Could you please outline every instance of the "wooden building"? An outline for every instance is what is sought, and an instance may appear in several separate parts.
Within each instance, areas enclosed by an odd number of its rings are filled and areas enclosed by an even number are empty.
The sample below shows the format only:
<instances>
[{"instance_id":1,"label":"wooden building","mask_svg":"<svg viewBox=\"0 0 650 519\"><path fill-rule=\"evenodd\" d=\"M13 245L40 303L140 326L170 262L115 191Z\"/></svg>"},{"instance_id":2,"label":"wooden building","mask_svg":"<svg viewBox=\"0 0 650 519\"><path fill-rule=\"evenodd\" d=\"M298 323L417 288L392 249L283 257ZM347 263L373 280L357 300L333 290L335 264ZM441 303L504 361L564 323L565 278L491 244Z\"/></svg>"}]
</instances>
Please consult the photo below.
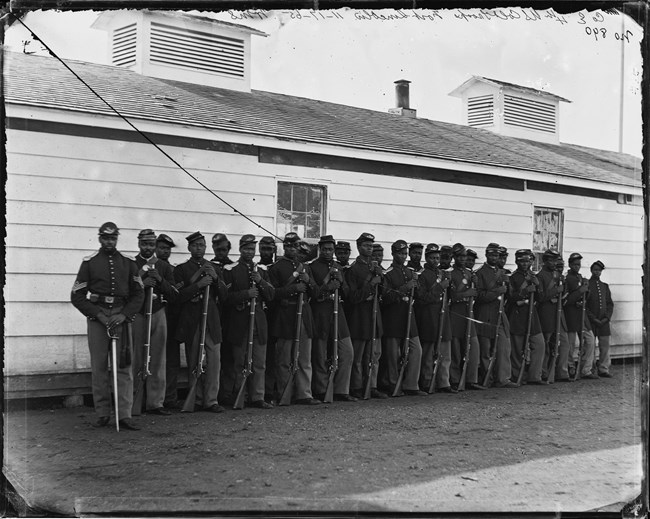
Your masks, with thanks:
<instances>
[{"instance_id":1,"label":"wooden building","mask_svg":"<svg viewBox=\"0 0 650 519\"><path fill-rule=\"evenodd\" d=\"M641 351L643 219L640 159L628 155L558 142L560 96L486 78L473 78L451 93L462 98L467 110L467 126L418 118L416 111L408 106L408 81L397 81L398 105L387 113L250 89L250 38L265 35L249 28L187 15L105 12L96 27L112 32L112 66L72 61L68 65L120 113L229 204L280 236L292 229L312 240L325 233L353 242L362 231L372 232L385 247L397 239L444 245L460 242L482 254L488 241L508 246L512 266L516 249L530 248L539 253L552 245L567 256L576 250L583 255L583 275L597 258L607 265L602 279L610 283L616 306L612 324L613 356L638 355ZM170 260L180 264L187 256L184 237L197 229L208 235L224 231L235 245L243 233L265 234L200 186L141 136L54 58L13 53L5 53L5 86L7 149L7 201L5 355L5 389L8 397L85 393L89 391L89 359L84 318L69 303L70 290L82 258L97 249L97 228L105 221L115 221L122 230L117 248L132 255L137 252L137 232L145 227L171 235L178 245Z\"/></svg>"}]
</instances>

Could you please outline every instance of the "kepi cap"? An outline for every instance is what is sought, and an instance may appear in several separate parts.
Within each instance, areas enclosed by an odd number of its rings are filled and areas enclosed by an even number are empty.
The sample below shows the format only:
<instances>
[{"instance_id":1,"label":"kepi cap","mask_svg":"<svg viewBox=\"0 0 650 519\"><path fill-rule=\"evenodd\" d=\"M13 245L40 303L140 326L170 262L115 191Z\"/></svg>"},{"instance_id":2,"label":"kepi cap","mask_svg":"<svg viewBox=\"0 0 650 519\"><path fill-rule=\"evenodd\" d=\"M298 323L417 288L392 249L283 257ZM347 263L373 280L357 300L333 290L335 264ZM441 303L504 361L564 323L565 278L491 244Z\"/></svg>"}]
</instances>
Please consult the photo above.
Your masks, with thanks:
<instances>
[{"instance_id":1,"label":"kepi cap","mask_svg":"<svg viewBox=\"0 0 650 519\"><path fill-rule=\"evenodd\" d=\"M269 236L265 236L260 239L259 244L260 246L265 245L271 246L275 248L276 246L275 240L271 237Z\"/></svg>"},{"instance_id":2,"label":"kepi cap","mask_svg":"<svg viewBox=\"0 0 650 519\"><path fill-rule=\"evenodd\" d=\"M300 239L297 233L293 232L288 232L285 236L283 240L283 244L286 245L290 245L297 246Z\"/></svg>"},{"instance_id":3,"label":"kepi cap","mask_svg":"<svg viewBox=\"0 0 650 519\"><path fill-rule=\"evenodd\" d=\"M528 249L520 249L515 252L515 260L520 259L524 257L531 257L533 252Z\"/></svg>"},{"instance_id":4,"label":"kepi cap","mask_svg":"<svg viewBox=\"0 0 650 519\"><path fill-rule=\"evenodd\" d=\"M508 251L507 247L501 246L500 246L498 250L500 256L508 256Z\"/></svg>"},{"instance_id":5,"label":"kepi cap","mask_svg":"<svg viewBox=\"0 0 650 519\"><path fill-rule=\"evenodd\" d=\"M440 248L437 244L433 243L428 243L425 250L425 255L432 253L440 253Z\"/></svg>"},{"instance_id":6,"label":"kepi cap","mask_svg":"<svg viewBox=\"0 0 650 519\"><path fill-rule=\"evenodd\" d=\"M159 234L156 240L157 244L158 242L162 242L167 244L171 247L175 247L176 246L172 238L165 234Z\"/></svg>"},{"instance_id":7,"label":"kepi cap","mask_svg":"<svg viewBox=\"0 0 650 519\"><path fill-rule=\"evenodd\" d=\"M543 260L550 259L558 259L560 256L559 252L553 249L547 249L543 254Z\"/></svg>"},{"instance_id":8,"label":"kepi cap","mask_svg":"<svg viewBox=\"0 0 650 519\"><path fill-rule=\"evenodd\" d=\"M479 258L477 252L472 249L468 248L467 250L466 248L466 255L475 259Z\"/></svg>"},{"instance_id":9,"label":"kepi cap","mask_svg":"<svg viewBox=\"0 0 650 519\"><path fill-rule=\"evenodd\" d=\"M338 241L337 243L336 241L335 249L338 250L344 250L351 251L351 247L349 242L345 241Z\"/></svg>"},{"instance_id":10,"label":"kepi cap","mask_svg":"<svg viewBox=\"0 0 650 519\"><path fill-rule=\"evenodd\" d=\"M333 237L332 235L323 235L325 236L321 236L319 240L318 245L321 245L326 243L330 243L334 245L336 245L336 241Z\"/></svg>"},{"instance_id":11,"label":"kepi cap","mask_svg":"<svg viewBox=\"0 0 650 519\"><path fill-rule=\"evenodd\" d=\"M568 261L571 263L576 260L581 260L583 257L578 253L572 253L569 257Z\"/></svg>"},{"instance_id":12,"label":"kepi cap","mask_svg":"<svg viewBox=\"0 0 650 519\"><path fill-rule=\"evenodd\" d=\"M410 250L419 248L422 249L424 248L423 244L418 242L411 242L413 243L409 244L408 249Z\"/></svg>"},{"instance_id":13,"label":"kepi cap","mask_svg":"<svg viewBox=\"0 0 650 519\"><path fill-rule=\"evenodd\" d=\"M466 255L467 252L465 247L460 243L456 243L451 247L451 251L454 256L465 255Z\"/></svg>"},{"instance_id":14,"label":"kepi cap","mask_svg":"<svg viewBox=\"0 0 650 519\"><path fill-rule=\"evenodd\" d=\"M222 233L217 233L213 235L212 239L212 243L219 243L225 241L229 242L230 243L226 235Z\"/></svg>"},{"instance_id":15,"label":"kepi cap","mask_svg":"<svg viewBox=\"0 0 650 519\"><path fill-rule=\"evenodd\" d=\"M189 245L190 244L195 241L201 239L205 239L203 235L198 231L197 231L185 237Z\"/></svg>"},{"instance_id":16,"label":"kepi cap","mask_svg":"<svg viewBox=\"0 0 650 519\"><path fill-rule=\"evenodd\" d=\"M499 252L500 246L498 243L495 243L493 242L488 244L485 251L486 253L495 252Z\"/></svg>"},{"instance_id":17,"label":"kepi cap","mask_svg":"<svg viewBox=\"0 0 650 519\"><path fill-rule=\"evenodd\" d=\"M151 229L145 229L140 231L137 237L138 240L156 240L156 236L153 230Z\"/></svg>"},{"instance_id":18,"label":"kepi cap","mask_svg":"<svg viewBox=\"0 0 650 519\"><path fill-rule=\"evenodd\" d=\"M375 238L373 234L367 233L363 233L356 239L357 244L359 244L365 242L374 242Z\"/></svg>"},{"instance_id":19,"label":"kepi cap","mask_svg":"<svg viewBox=\"0 0 650 519\"><path fill-rule=\"evenodd\" d=\"M256 244L258 242L257 241L254 235L250 234L246 234L241 237L239 241L239 246L240 248L246 245L252 244Z\"/></svg>"},{"instance_id":20,"label":"kepi cap","mask_svg":"<svg viewBox=\"0 0 650 519\"><path fill-rule=\"evenodd\" d=\"M605 265L600 260L596 260L591 266L591 268L592 270L594 266L596 266L600 267L601 270L604 270L605 269Z\"/></svg>"},{"instance_id":21,"label":"kepi cap","mask_svg":"<svg viewBox=\"0 0 650 519\"><path fill-rule=\"evenodd\" d=\"M119 235L119 230L116 224L112 222L106 222L100 226L98 233L100 235Z\"/></svg>"},{"instance_id":22,"label":"kepi cap","mask_svg":"<svg viewBox=\"0 0 650 519\"><path fill-rule=\"evenodd\" d=\"M394 253L402 251L407 249L408 245L406 241L402 240L396 240L391 246L391 252Z\"/></svg>"},{"instance_id":23,"label":"kepi cap","mask_svg":"<svg viewBox=\"0 0 650 519\"><path fill-rule=\"evenodd\" d=\"M376 251L384 251L384 250L383 246L379 243L374 242L372 248L373 252Z\"/></svg>"}]
</instances>

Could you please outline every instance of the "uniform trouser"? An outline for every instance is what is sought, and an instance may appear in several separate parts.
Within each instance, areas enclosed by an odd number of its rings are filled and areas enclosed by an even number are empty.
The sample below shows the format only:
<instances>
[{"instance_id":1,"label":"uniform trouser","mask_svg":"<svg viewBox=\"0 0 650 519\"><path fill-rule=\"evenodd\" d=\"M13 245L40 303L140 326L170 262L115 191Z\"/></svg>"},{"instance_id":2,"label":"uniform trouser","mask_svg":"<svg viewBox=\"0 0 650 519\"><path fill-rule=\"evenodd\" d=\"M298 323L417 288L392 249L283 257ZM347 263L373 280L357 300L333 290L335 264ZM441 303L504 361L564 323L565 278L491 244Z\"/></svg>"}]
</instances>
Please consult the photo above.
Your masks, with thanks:
<instances>
[{"instance_id":1,"label":"uniform trouser","mask_svg":"<svg viewBox=\"0 0 650 519\"><path fill-rule=\"evenodd\" d=\"M298 369L296 373L294 381L295 387L294 396L296 400L312 398L311 387L312 372L311 359L311 345L312 339L307 336L304 324L301 324L301 336L299 344ZM277 338L275 351L276 355L276 380L278 391L282 394L289 378L289 372L293 359L293 339Z\"/></svg>"},{"instance_id":2,"label":"uniform trouser","mask_svg":"<svg viewBox=\"0 0 650 519\"><path fill-rule=\"evenodd\" d=\"M220 381L221 360L220 349L220 343L215 343L206 329L205 346L204 372L199 381L197 388L195 404L204 408L208 408L213 405L218 404L218 396ZM188 367L190 382L192 379L193 373L198 364L200 331L197 329L190 348L186 350L188 361Z\"/></svg>"},{"instance_id":3,"label":"uniform trouser","mask_svg":"<svg viewBox=\"0 0 650 519\"><path fill-rule=\"evenodd\" d=\"M595 339L592 330L584 330L584 344L580 346L580 332L568 332L568 337L570 348L570 353L569 357L572 363L577 364L579 352L581 349L580 368L580 372L581 376L589 375L592 371L593 367L595 344Z\"/></svg>"},{"instance_id":4,"label":"uniform trouser","mask_svg":"<svg viewBox=\"0 0 650 519\"><path fill-rule=\"evenodd\" d=\"M372 340L356 339L352 339L352 343L354 352L354 360L352 368L350 383L350 390L358 392L363 391L365 387L364 383L370 374L370 387L376 389L377 387L377 379L379 360L381 357L381 339L377 338L374 342ZM369 374L368 367L372 356L372 368Z\"/></svg>"},{"instance_id":5,"label":"uniform trouser","mask_svg":"<svg viewBox=\"0 0 650 519\"><path fill-rule=\"evenodd\" d=\"M556 361L555 380L564 380L569 378L568 367L570 346L569 348L569 340L567 332L562 330L560 333L560 342ZM545 381L548 377L548 371L551 353L555 347L555 333L544 333L544 339L546 344L545 353L542 371L542 377Z\"/></svg>"},{"instance_id":6,"label":"uniform trouser","mask_svg":"<svg viewBox=\"0 0 650 519\"><path fill-rule=\"evenodd\" d=\"M266 349L266 363L267 369L265 373L265 396L270 399L274 398L278 390L276 387L276 377L275 354L275 347L276 339L269 336Z\"/></svg>"},{"instance_id":7,"label":"uniform trouser","mask_svg":"<svg viewBox=\"0 0 650 519\"><path fill-rule=\"evenodd\" d=\"M312 392L316 395L325 394L329 378L328 347L328 339L317 338L319 339L312 339ZM350 337L339 338L337 342L338 362L338 368L334 376L334 393L343 395L349 393L351 374L354 356L353 346Z\"/></svg>"},{"instance_id":8,"label":"uniform trouser","mask_svg":"<svg viewBox=\"0 0 650 519\"><path fill-rule=\"evenodd\" d=\"M381 385L393 389L396 385L401 367L401 360L403 357L404 338L384 337L382 356L385 360L386 366L385 379ZM402 384L402 389L407 390L419 390L418 382L420 371L422 355L422 348L418 336L409 338L409 351Z\"/></svg>"},{"instance_id":9,"label":"uniform trouser","mask_svg":"<svg viewBox=\"0 0 650 519\"><path fill-rule=\"evenodd\" d=\"M453 336L451 346L451 356L450 379L451 383L455 385L459 384L463 367L463 360L465 357L465 351L467 346L466 341L466 337L460 338ZM475 335L470 338L470 348L467 357L466 383L474 384L478 382L478 373L480 350L479 342Z\"/></svg>"},{"instance_id":10,"label":"uniform trouser","mask_svg":"<svg viewBox=\"0 0 650 519\"><path fill-rule=\"evenodd\" d=\"M181 365L180 358L180 344L175 338L175 332L177 316L166 312L167 322L167 329L166 352L165 354L166 360L165 372L166 386L164 402L165 405L173 405L178 399L178 390L177 392L178 377Z\"/></svg>"},{"instance_id":11,"label":"uniform trouser","mask_svg":"<svg viewBox=\"0 0 650 519\"><path fill-rule=\"evenodd\" d=\"M492 382L501 385L510 381L512 371L510 358L511 354L511 343L502 326L498 338L491 338L479 335L478 339L480 347L480 370L479 368L480 378L479 383L483 382L488 369L491 349L495 347L495 360L492 373L488 381L488 385Z\"/></svg>"},{"instance_id":12,"label":"uniform trouser","mask_svg":"<svg viewBox=\"0 0 650 519\"><path fill-rule=\"evenodd\" d=\"M112 407L111 396L111 390L113 386L112 376L109 372L109 357L111 357L111 340L108 336L106 326L100 322L88 320L88 337L91 365L92 390L95 410L98 415L104 417L110 416ZM133 399L133 378L131 365L121 368L119 366L120 349L131 346L127 343L121 344L126 339L127 329L126 323L119 327L119 337L117 341L117 356L118 362L117 371L118 409L119 419L130 418ZM122 309L113 309L106 315L113 315L119 313Z\"/></svg>"},{"instance_id":13,"label":"uniform trouser","mask_svg":"<svg viewBox=\"0 0 650 519\"><path fill-rule=\"evenodd\" d=\"M538 382L542 380L542 370L545 352L545 341L542 333L530 336L529 341L529 353L525 362L528 366L528 373L525 381ZM523 335L511 335L511 344L512 348L511 353L512 380L517 381L520 373L520 369L525 368L522 364L525 336Z\"/></svg>"},{"instance_id":14,"label":"uniform trouser","mask_svg":"<svg viewBox=\"0 0 650 519\"><path fill-rule=\"evenodd\" d=\"M610 335L606 336L597 336L598 346L598 353L597 368L599 374L608 373L611 366L610 349Z\"/></svg>"},{"instance_id":15,"label":"uniform trouser","mask_svg":"<svg viewBox=\"0 0 650 519\"><path fill-rule=\"evenodd\" d=\"M451 346L451 341L441 341L437 358L438 368L435 385L436 388L444 388L450 386ZM422 342L422 355L421 368L419 382L420 390L428 391L433 373L434 367L434 358L435 342Z\"/></svg>"},{"instance_id":16,"label":"uniform trouser","mask_svg":"<svg viewBox=\"0 0 650 519\"><path fill-rule=\"evenodd\" d=\"M246 390L251 402L259 401L264 399L265 389L266 355L266 344L259 342L258 336L255 332L253 339L252 356L252 373L248 376L246 384ZM229 378L233 378L234 387L228 388L228 392L232 391L232 399L236 398L243 379L243 371L246 366L246 362L248 347L248 339L246 336L239 345L233 347L231 351L232 355L232 372Z\"/></svg>"},{"instance_id":17,"label":"uniform trouser","mask_svg":"<svg viewBox=\"0 0 650 519\"><path fill-rule=\"evenodd\" d=\"M166 349L167 331L166 318L164 308L152 314L150 345L150 359L149 368L150 374L146 379L146 409L150 410L162 407L164 402L166 387ZM146 316L136 314L133 326L134 334L134 341L133 372L136 377L140 375L144 363L146 335Z\"/></svg>"}]
</instances>

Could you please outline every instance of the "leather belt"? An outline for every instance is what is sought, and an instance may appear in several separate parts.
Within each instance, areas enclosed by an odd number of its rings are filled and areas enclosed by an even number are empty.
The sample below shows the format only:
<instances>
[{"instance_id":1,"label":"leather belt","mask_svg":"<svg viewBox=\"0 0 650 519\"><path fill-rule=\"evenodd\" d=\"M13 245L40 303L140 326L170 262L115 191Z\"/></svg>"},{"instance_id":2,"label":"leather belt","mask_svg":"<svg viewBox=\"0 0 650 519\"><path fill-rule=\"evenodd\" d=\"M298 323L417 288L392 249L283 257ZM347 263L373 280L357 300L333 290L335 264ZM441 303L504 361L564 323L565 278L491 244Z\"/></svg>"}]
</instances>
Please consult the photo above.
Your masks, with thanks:
<instances>
[{"instance_id":1,"label":"leather belt","mask_svg":"<svg viewBox=\"0 0 650 519\"><path fill-rule=\"evenodd\" d=\"M112 305L118 305L125 304L126 298L119 296L108 296L96 294L89 294L89 299L92 303L96 303Z\"/></svg>"}]
</instances>

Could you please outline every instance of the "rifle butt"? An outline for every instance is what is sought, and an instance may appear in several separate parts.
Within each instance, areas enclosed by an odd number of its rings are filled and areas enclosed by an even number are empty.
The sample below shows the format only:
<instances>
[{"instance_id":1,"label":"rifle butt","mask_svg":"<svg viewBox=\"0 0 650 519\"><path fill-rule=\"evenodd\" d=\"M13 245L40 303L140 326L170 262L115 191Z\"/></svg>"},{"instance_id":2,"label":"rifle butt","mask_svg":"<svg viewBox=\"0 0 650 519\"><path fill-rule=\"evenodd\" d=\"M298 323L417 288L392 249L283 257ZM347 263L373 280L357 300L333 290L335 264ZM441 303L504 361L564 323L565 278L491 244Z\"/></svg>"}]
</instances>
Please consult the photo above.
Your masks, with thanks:
<instances>
[{"instance_id":1,"label":"rifle butt","mask_svg":"<svg viewBox=\"0 0 650 519\"><path fill-rule=\"evenodd\" d=\"M140 416L142 413L142 408L144 388L144 380L138 375L138 380L133 400L131 412L132 416Z\"/></svg>"},{"instance_id":2,"label":"rifle butt","mask_svg":"<svg viewBox=\"0 0 650 519\"><path fill-rule=\"evenodd\" d=\"M333 369L330 373L323 401L325 403L331 403L333 402L334 380L335 372Z\"/></svg>"},{"instance_id":3,"label":"rifle butt","mask_svg":"<svg viewBox=\"0 0 650 519\"><path fill-rule=\"evenodd\" d=\"M486 374L483 381L483 386L488 387L490 386L488 386L493 369L495 361L495 357L491 357L489 361L488 367L486 371Z\"/></svg>"},{"instance_id":4,"label":"rifle butt","mask_svg":"<svg viewBox=\"0 0 650 519\"><path fill-rule=\"evenodd\" d=\"M290 375L288 380L283 390L279 403L280 406L285 406L290 405L293 397L293 390L295 374L292 372Z\"/></svg>"},{"instance_id":5,"label":"rifle butt","mask_svg":"<svg viewBox=\"0 0 650 519\"><path fill-rule=\"evenodd\" d=\"M194 412L197 388L198 379L199 378L195 377L190 387L182 408L180 412Z\"/></svg>"},{"instance_id":6,"label":"rifle butt","mask_svg":"<svg viewBox=\"0 0 650 519\"><path fill-rule=\"evenodd\" d=\"M398 378L392 393L392 397L396 397L401 395L402 393L402 388L404 375L406 364L404 363L401 368L399 373Z\"/></svg>"},{"instance_id":7,"label":"rifle butt","mask_svg":"<svg viewBox=\"0 0 650 519\"><path fill-rule=\"evenodd\" d=\"M463 391L465 390L466 380L467 364L467 360L465 360L458 385L458 391Z\"/></svg>"},{"instance_id":8,"label":"rifle butt","mask_svg":"<svg viewBox=\"0 0 650 519\"><path fill-rule=\"evenodd\" d=\"M548 369L548 373L547 382L552 385L555 381L556 360L556 356L552 356L551 362Z\"/></svg>"},{"instance_id":9,"label":"rifle butt","mask_svg":"<svg viewBox=\"0 0 650 519\"><path fill-rule=\"evenodd\" d=\"M434 363L432 375L430 384L429 385L427 392L429 394L434 394L435 390L437 374L439 366L439 359L437 355L434 359Z\"/></svg>"},{"instance_id":10,"label":"rifle butt","mask_svg":"<svg viewBox=\"0 0 650 519\"><path fill-rule=\"evenodd\" d=\"M244 375L242 382L238 391L237 396L233 405L233 409L240 410L244 408L245 402L245 391L248 375Z\"/></svg>"},{"instance_id":11,"label":"rifle butt","mask_svg":"<svg viewBox=\"0 0 650 519\"><path fill-rule=\"evenodd\" d=\"M372 368L370 368L369 371L367 380L364 389L363 399L366 400L370 399L371 395L371 374Z\"/></svg>"}]
</instances>

